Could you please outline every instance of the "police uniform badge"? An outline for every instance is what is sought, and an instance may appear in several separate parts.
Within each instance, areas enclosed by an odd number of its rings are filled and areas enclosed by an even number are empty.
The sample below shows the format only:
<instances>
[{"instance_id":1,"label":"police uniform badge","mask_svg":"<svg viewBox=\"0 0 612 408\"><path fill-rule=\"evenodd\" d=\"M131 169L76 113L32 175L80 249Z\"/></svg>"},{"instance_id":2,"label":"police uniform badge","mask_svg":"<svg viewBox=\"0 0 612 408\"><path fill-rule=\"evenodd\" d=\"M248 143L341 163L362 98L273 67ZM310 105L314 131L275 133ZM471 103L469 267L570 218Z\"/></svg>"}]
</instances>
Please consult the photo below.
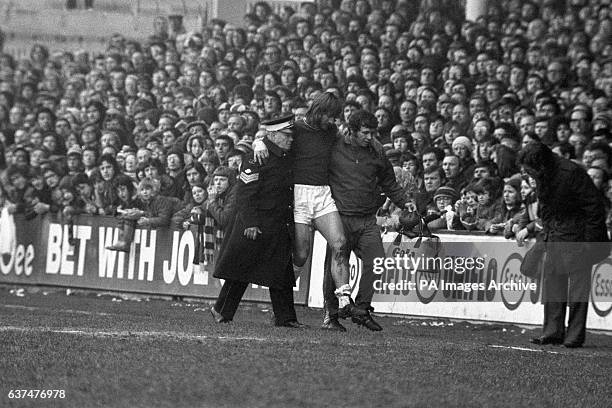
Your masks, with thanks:
<instances>
[{"instance_id":1,"label":"police uniform badge","mask_svg":"<svg viewBox=\"0 0 612 408\"><path fill-rule=\"evenodd\" d=\"M240 179L244 184L248 184L259 180L259 172L255 172L250 168L245 168L240 174Z\"/></svg>"}]
</instances>

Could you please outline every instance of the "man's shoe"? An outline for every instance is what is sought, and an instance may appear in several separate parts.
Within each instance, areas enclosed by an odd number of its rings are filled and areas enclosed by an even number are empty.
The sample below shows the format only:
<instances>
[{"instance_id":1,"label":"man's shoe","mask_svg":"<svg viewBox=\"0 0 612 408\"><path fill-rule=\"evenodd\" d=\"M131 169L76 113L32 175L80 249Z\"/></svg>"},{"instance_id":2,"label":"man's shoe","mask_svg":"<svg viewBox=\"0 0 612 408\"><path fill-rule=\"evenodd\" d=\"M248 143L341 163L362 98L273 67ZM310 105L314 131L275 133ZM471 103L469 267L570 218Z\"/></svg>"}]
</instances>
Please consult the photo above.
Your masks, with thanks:
<instances>
[{"instance_id":1,"label":"man's shoe","mask_svg":"<svg viewBox=\"0 0 612 408\"><path fill-rule=\"evenodd\" d=\"M220 313L215 310L214 307L211 307L210 312L214 319L217 323L227 323L231 322L231 319L228 319L226 318Z\"/></svg>"},{"instance_id":2,"label":"man's shoe","mask_svg":"<svg viewBox=\"0 0 612 408\"><path fill-rule=\"evenodd\" d=\"M307 325L300 323L297 321L290 321L283 323L279 324L275 324L275 326L280 327L286 327L290 328L303 329L308 327Z\"/></svg>"},{"instance_id":3,"label":"man's shoe","mask_svg":"<svg viewBox=\"0 0 612 408\"><path fill-rule=\"evenodd\" d=\"M324 321L321 327L322 329L331 331L346 332L347 330L338 320L337 318L331 318L324 320Z\"/></svg>"},{"instance_id":4,"label":"man's shoe","mask_svg":"<svg viewBox=\"0 0 612 408\"><path fill-rule=\"evenodd\" d=\"M537 345L547 345L549 344L558 345L563 343L563 340L558 338L542 336L530 339L530 342Z\"/></svg>"},{"instance_id":5,"label":"man's shoe","mask_svg":"<svg viewBox=\"0 0 612 408\"><path fill-rule=\"evenodd\" d=\"M370 313L369 312L364 316L353 316L352 319L353 323L355 323L361 326L363 326L372 331L382 331L383 329L372 317Z\"/></svg>"},{"instance_id":6,"label":"man's shoe","mask_svg":"<svg viewBox=\"0 0 612 408\"><path fill-rule=\"evenodd\" d=\"M564 347L569 348L581 348L583 345L583 343L579 342L564 342L563 345Z\"/></svg>"},{"instance_id":7,"label":"man's shoe","mask_svg":"<svg viewBox=\"0 0 612 408\"><path fill-rule=\"evenodd\" d=\"M107 250L115 251L128 252L130 251L130 248L131 244L122 241L118 241L116 244L109 246L106 247Z\"/></svg>"},{"instance_id":8,"label":"man's shoe","mask_svg":"<svg viewBox=\"0 0 612 408\"><path fill-rule=\"evenodd\" d=\"M342 308L338 309L338 317L344 319L351 317L362 317L367 315L369 311L362 309L358 308L354 303L352 299L350 299L350 303Z\"/></svg>"}]
</instances>

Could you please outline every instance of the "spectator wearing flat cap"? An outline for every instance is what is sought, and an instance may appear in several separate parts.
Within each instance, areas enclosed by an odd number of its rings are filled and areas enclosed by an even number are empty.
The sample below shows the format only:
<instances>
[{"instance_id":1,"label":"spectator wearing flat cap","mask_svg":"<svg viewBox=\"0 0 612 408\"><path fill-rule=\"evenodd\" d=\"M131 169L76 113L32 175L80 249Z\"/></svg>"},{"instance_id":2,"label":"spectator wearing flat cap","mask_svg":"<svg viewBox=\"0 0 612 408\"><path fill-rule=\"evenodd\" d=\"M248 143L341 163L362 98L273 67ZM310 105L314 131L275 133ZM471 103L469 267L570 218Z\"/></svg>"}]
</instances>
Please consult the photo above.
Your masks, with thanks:
<instances>
[{"instance_id":1,"label":"spectator wearing flat cap","mask_svg":"<svg viewBox=\"0 0 612 408\"><path fill-rule=\"evenodd\" d=\"M82 160L82 152L81 148L77 145L70 147L67 152L66 159L67 175L72 176L77 175L75 174L80 173L84 170Z\"/></svg>"}]
</instances>

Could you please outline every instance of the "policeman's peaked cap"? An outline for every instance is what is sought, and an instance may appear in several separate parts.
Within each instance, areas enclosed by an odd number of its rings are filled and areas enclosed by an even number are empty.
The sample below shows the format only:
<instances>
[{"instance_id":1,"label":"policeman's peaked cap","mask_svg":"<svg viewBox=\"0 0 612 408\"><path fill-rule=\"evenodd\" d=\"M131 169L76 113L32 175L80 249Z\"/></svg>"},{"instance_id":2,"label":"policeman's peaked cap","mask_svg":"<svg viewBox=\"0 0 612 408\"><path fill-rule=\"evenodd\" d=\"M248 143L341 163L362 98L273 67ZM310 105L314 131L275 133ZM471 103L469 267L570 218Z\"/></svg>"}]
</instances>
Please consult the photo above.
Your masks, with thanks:
<instances>
[{"instance_id":1,"label":"policeman's peaked cap","mask_svg":"<svg viewBox=\"0 0 612 408\"><path fill-rule=\"evenodd\" d=\"M291 115L287 115L274 119L262 122L261 124L264 130L270 132L274 132L286 129L292 128L295 116L292 113Z\"/></svg>"}]
</instances>

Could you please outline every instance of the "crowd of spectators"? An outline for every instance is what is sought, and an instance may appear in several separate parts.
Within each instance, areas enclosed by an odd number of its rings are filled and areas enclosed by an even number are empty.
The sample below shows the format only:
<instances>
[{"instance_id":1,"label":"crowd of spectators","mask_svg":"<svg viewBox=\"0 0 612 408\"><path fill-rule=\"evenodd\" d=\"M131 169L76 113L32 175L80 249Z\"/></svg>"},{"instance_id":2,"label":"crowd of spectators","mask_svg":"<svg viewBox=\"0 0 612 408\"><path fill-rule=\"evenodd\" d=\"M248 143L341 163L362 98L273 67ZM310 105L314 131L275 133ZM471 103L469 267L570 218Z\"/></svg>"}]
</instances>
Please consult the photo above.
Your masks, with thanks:
<instances>
[{"instance_id":1,"label":"crowd of spectators","mask_svg":"<svg viewBox=\"0 0 612 408\"><path fill-rule=\"evenodd\" d=\"M225 216L232 204L227 198L242 161L250 156L252 140L262 136L259 122L292 112L300 121L314 96L329 91L345 101L343 121L360 108L374 113L378 121L378 137L395 168L397 179L431 228L478 231L523 239L538 230L536 184L528 175L521 175L515 161L523 144L540 139L558 154L583 164L610 208L612 156L612 19L609 0L489 0L487 12L474 22L465 21L458 0L320 0L274 11L266 2L257 3L240 28L215 19L197 32L185 32L180 22L157 18L149 40L138 42L113 34L104 54L92 55L86 51L49 53L44 46L33 44L28 58L16 59L5 53L0 56L0 163L2 194L10 202L11 210L31 219L51 211L70 221L75 214L121 215L133 205L139 208L135 222L142 227L186 228L194 207L202 208L213 236L226 222ZM382 226L395 227L403 215L388 202L379 211Z\"/></svg>"}]
</instances>

